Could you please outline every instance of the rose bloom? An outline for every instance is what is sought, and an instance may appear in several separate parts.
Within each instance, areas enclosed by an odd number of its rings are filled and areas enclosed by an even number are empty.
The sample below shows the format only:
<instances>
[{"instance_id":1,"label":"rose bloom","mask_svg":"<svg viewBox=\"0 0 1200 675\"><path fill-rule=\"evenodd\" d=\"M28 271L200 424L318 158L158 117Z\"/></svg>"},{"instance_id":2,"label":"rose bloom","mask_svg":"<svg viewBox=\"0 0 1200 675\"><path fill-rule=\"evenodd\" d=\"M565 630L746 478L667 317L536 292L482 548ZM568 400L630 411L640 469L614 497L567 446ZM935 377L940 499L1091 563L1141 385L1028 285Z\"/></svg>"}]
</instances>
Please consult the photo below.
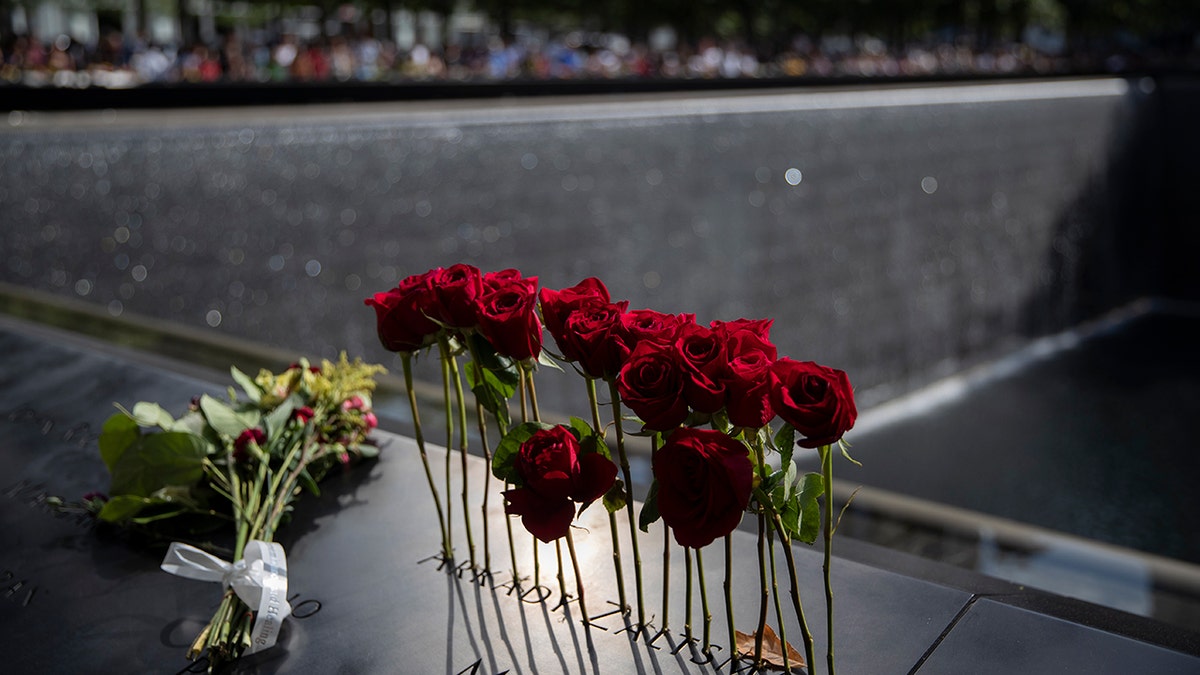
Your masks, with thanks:
<instances>
[{"instance_id":1,"label":"rose bloom","mask_svg":"<svg viewBox=\"0 0 1200 675\"><path fill-rule=\"evenodd\" d=\"M656 431L667 431L679 426L687 417L689 410L683 395L685 374L672 345L647 340L636 347L618 374L617 383L621 401L643 420L645 429Z\"/></svg>"},{"instance_id":2,"label":"rose bloom","mask_svg":"<svg viewBox=\"0 0 1200 675\"><path fill-rule=\"evenodd\" d=\"M241 463L246 461L249 457L249 447L252 443L257 446L261 446L267 439L265 432L259 428L251 428L243 430L234 442L233 457L235 461Z\"/></svg>"},{"instance_id":3,"label":"rose bloom","mask_svg":"<svg viewBox=\"0 0 1200 675\"><path fill-rule=\"evenodd\" d=\"M542 348L542 328L536 312L537 288L537 277L502 280L494 280L492 287L481 297L479 309L479 330L499 354L521 361L536 359Z\"/></svg>"},{"instance_id":4,"label":"rose bloom","mask_svg":"<svg viewBox=\"0 0 1200 675\"><path fill-rule=\"evenodd\" d=\"M723 377L726 364L726 357L723 339L713 330L691 323L681 326L674 346L685 371L684 396L689 406L698 412L711 414L721 409L725 403L725 386Z\"/></svg>"},{"instance_id":5,"label":"rose bloom","mask_svg":"<svg viewBox=\"0 0 1200 675\"><path fill-rule=\"evenodd\" d=\"M774 410L785 421L792 425L803 437L798 443L803 447L814 448L835 443L854 425L857 415L851 384L845 372L810 362L799 362L784 358L776 362L771 369L771 397Z\"/></svg>"},{"instance_id":6,"label":"rose bloom","mask_svg":"<svg viewBox=\"0 0 1200 675\"><path fill-rule=\"evenodd\" d=\"M752 334L764 343L771 346L770 359L774 360L777 356L774 346L770 343L769 335L774 319L751 319L741 318L730 322L714 321L710 323L710 328L724 337L727 341L739 332L748 332Z\"/></svg>"},{"instance_id":7,"label":"rose bloom","mask_svg":"<svg viewBox=\"0 0 1200 675\"><path fill-rule=\"evenodd\" d=\"M647 309L629 311L623 314L613 330L613 339L609 349L614 350L613 359L622 365L638 344L644 341L662 342L668 344L673 342L684 324L694 324L694 315L673 315Z\"/></svg>"},{"instance_id":8,"label":"rose bloom","mask_svg":"<svg viewBox=\"0 0 1200 675\"><path fill-rule=\"evenodd\" d=\"M725 373L726 397L726 411L732 424L739 427L759 428L769 423L774 416L770 400L770 368L775 359L776 348L750 331L739 331L732 334L726 344L727 364Z\"/></svg>"},{"instance_id":9,"label":"rose bloom","mask_svg":"<svg viewBox=\"0 0 1200 675\"><path fill-rule=\"evenodd\" d=\"M558 342L564 357L571 361L576 361L588 376L598 378L613 376L620 370L620 360L616 358L612 345L612 330L628 306L627 300L617 303L605 303L597 301L591 301L582 305L568 316L564 324L562 340Z\"/></svg>"},{"instance_id":10,"label":"rose bloom","mask_svg":"<svg viewBox=\"0 0 1200 675\"><path fill-rule=\"evenodd\" d=\"M584 305L596 302L607 304L611 302L609 293L603 282L594 277L588 277L572 287L557 291L544 288L540 291L541 311L546 328L559 345L561 351L563 347L564 326L568 316Z\"/></svg>"},{"instance_id":11,"label":"rose bloom","mask_svg":"<svg viewBox=\"0 0 1200 675\"><path fill-rule=\"evenodd\" d=\"M555 426L535 433L523 443L515 459L515 468L524 483L523 487L504 492L506 513L521 516L523 526L538 539L548 543L565 535L575 514L575 503L589 503L601 497L613 486L617 473L617 467L612 461L598 453L583 453L575 436L563 426Z\"/></svg>"},{"instance_id":12,"label":"rose bloom","mask_svg":"<svg viewBox=\"0 0 1200 675\"><path fill-rule=\"evenodd\" d=\"M739 523L748 504L752 489L753 471L748 450L744 444L719 431L683 427L673 432L662 447L653 455L652 468L658 487L657 499L659 512L665 524L671 528L676 541L682 546L700 548L732 532Z\"/></svg>"},{"instance_id":13,"label":"rose bloom","mask_svg":"<svg viewBox=\"0 0 1200 675\"><path fill-rule=\"evenodd\" d=\"M429 317L434 314L438 301L430 282L441 273L440 268L418 275L412 275L402 281L392 290L376 294L364 300L364 304L373 307L376 312L378 336L384 348L394 352L412 352L433 343L433 339L441 327Z\"/></svg>"},{"instance_id":14,"label":"rose bloom","mask_svg":"<svg viewBox=\"0 0 1200 675\"><path fill-rule=\"evenodd\" d=\"M515 281L524 278L521 272L514 268L510 268L502 270L490 272L483 275L482 280L485 294L489 290L497 287L509 281ZM536 277L531 277L531 279L536 279Z\"/></svg>"},{"instance_id":15,"label":"rose bloom","mask_svg":"<svg viewBox=\"0 0 1200 675\"><path fill-rule=\"evenodd\" d=\"M472 328L476 325L479 299L483 292L483 281L479 269L473 266L460 263L445 269L432 283L439 302L433 316L446 325L455 328Z\"/></svg>"}]
</instances>

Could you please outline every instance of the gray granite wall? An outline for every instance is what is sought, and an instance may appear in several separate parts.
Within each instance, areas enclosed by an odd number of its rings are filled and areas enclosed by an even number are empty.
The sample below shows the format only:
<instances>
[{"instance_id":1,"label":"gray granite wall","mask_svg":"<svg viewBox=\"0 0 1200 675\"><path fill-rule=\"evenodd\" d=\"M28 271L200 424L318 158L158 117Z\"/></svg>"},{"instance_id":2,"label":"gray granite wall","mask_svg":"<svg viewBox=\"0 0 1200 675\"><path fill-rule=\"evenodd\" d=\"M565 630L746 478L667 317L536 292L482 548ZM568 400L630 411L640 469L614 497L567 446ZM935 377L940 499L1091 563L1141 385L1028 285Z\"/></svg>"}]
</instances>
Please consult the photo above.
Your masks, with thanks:
<instances>
[{"instance_id":1,"label":"gray granite wall","mask_svg":"<svg viewBox=\"0 0 1200 675\"><path fill-rule=\"evenodd\" d=\"M1160 264L1166 228L1179 228L1177 206L1161 204L1168 143L1155 134L1163 92L1139 82L1092 81L939 88L614 100L591 98L565 103L448 104L442 109L393 106L180 113L111 112L59 117L13 114L0 134L0 281L97 303L114 314L137 313L323 356L343 349L384 360L364 297L412 273L465 260L487 270L515 266L557 288L596 274L632 306L695 313L702 320L771 316L781 353L847 369L867 404L1143 295L1184 289Z\"/></svg>"}]
</instances>

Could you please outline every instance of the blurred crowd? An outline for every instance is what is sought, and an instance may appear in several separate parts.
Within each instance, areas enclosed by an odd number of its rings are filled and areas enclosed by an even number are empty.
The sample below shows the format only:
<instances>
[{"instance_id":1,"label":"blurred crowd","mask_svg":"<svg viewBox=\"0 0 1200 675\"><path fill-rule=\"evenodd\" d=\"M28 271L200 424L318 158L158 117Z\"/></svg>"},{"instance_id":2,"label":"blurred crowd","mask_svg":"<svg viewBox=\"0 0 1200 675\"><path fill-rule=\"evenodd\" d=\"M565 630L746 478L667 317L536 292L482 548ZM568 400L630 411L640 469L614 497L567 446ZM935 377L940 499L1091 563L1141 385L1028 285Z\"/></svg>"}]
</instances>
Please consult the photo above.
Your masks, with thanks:
<instances>
[{"instance_id":1,"label":"blurred crowd","mask_svg":"<svg viewBox=\"0 0 1200 675\"><path fill-rule=\"evenodd\" d=\"M418 43L407 49L371 36L350 37L339 35L303 41L288 33L273 39L256 39L231 31L212 44L157 44L112 30L90 48L64 34L47 41L22 34L0 45L0 83L36 86L123 88L152 83L254 82L378 82L445 81L478 82L513 80L652 78L877 77L986 74L1049 74L1086 71L1118 72L1155 65L1155 54L1111 50L1105 53L1061 55L1061 51L1027 43L1007 43L979 50L966 41L932 42L890 48L879 38L834 36L815 42L800 36L781 52L765 56L736 43L707 40L657 50L619 35L571 33L553 39L509 41L493 38L474 46L453 45L441 50ZM1194 44L1182 63L1194 68L1200 64ZM1180 55L1174 54L1170 64L1181 65Z\"/></svg>"}]
</instances>

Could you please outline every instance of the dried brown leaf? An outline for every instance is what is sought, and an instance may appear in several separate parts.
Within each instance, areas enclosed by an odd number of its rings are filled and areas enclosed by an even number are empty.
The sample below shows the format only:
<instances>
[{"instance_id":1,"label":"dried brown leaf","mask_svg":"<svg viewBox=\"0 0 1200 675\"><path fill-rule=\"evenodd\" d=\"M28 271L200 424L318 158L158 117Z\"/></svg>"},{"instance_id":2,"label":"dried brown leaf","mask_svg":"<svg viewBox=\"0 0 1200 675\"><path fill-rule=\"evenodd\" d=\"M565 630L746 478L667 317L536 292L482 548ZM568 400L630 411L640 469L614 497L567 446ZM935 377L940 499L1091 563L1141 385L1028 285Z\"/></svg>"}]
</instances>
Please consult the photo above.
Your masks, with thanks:
<instances>
[{"instance_id":1,"label":"dried brown leaf","mask_svg":"<svg viewBox=\"0 0 1200 675\"><path fill-rule=\"evenodd\" d=\"M771 626L765 625L763 630L762 649L762 665L768 669L781 671L785 669L783 655L784 645ZM749 634L739 631L735 631L736 643L736 650L739 656L753 658L755 652L756 634ZM786 646L789 669L806 666L803 656L789 643Z\"/></svg>"}]
</instances>

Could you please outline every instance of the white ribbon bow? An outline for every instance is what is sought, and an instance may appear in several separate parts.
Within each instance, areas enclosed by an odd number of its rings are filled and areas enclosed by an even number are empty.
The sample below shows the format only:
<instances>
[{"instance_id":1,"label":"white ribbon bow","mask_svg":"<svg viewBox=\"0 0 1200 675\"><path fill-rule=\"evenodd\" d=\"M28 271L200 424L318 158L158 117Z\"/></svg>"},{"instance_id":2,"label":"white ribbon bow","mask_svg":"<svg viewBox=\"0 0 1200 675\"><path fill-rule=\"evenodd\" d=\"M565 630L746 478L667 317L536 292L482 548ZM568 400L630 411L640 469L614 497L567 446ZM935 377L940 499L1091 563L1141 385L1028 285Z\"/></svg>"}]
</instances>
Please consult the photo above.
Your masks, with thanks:
<instances>
[{"instance_id":1,"label":"white ribbon bow","mask_svg":"<svg viewBox=\"0 0 1200 675\"><path fill-rule=\"evenodd\" d=\"M251 635L251 646L243 653L247 655L267 649L275 644L282 622L292 613L287 598L287 566L283 547L277 543L252 540L245 547L243 559L232 564L190 545L172 542L160 568L172 574L196 580L221 583L224 588L232 588L238 597L257 612Z\"/></svg>"}]
</instances>

